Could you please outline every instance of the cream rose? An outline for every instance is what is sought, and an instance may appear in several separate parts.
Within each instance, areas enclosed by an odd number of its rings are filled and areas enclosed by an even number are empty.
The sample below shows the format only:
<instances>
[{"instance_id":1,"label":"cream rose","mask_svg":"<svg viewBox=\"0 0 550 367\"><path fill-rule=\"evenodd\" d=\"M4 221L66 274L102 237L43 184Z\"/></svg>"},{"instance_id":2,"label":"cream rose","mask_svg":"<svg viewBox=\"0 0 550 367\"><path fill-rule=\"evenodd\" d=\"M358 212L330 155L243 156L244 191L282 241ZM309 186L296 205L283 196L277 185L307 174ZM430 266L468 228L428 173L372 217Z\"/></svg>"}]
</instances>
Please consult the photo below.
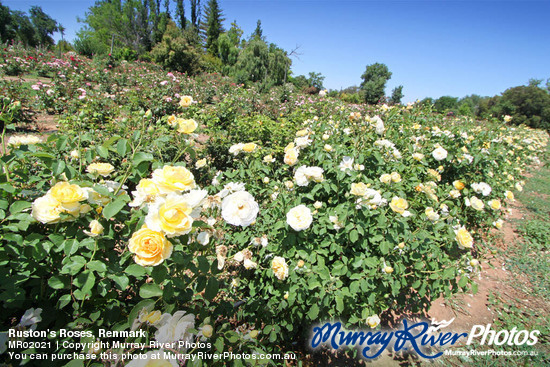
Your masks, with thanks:
<instances>
[{"instance_id":1,"label":"cream rose","mask_svg":"<svg viewBox=\"0 0 550 367\"><path fill-rule=\"evenodd\" d=\"M367 194L369 186L362 182L358 182L360 183L352 183L351 186L351 194L358 196L364 196Z\"/></svg>"},{"instance_id":2,"label":"cream rose","mask_svg":"<svg viewBox=\"0 0 550 367\"><path fill-rule=\"evenodd\" d=\"M222 202L222 216L227 223L238 226L246 227L254 223L259 211L259 207L253 196L249 193L245 191L238 191L225 197Z\"/></svg>"},{"instance_id":3,"label":"cream rose","mask_svg":"<svg viewBox=\"0 0 550 367\"><path fill-rule=\"evenodd\" d=\"M371 315L373 316L369 316L366 320L368 325L372 328L373 328L377 327L380 323L380 318L376 315Z\"/></svg>"},{"instance_id":4,"label":"cream rose","mask_svg":"<svg viewBox=\"0 0 550 367\"><path fill-rule=\"evenodd\" d=\"M171 166L167 165L162 168L155 170L152 175L152 179L159 189L160 193L167 194L171 192L180 192L192 189L196 186L193 174L185 167L177 166Z\"/></svg>"},{"instance_id":5,"label":"cream rose","mask_svg":"<svg viewBox=\"0 0 550 367\"><path fill-rule=\"evenodd\" d=\"M182 96L180 100L179 105L184 108L189 107L193 102L193 98L190 96Z\"/></svg>"},{"instance_id":6,"label":"cream rose","mask_svg":"<svg viewBox=\"0 0 550 367\"><path fill-rule=\"evenodd\" d=\"M287 278L289 273L289 269L285 259L283 257L277 256L273 258L272 262L272 266L271 266L275 276L280 280L283 280Z\"/></svg>"},{"instance_id":7,"label":"cream rose","mask_svg":"<svg viewBox=\"0 0 550 367\"><path fill-rule=\"evenodd\" d=\"M187 134L191 134L192 133L196 130L198 126L197 122L193 119L177 119L177 123L178 127L177 131L181 133Z\"/></svg>"},{"instance_id":8,"label":"cream rose","mask_svg":"<svg viewBox=\"0 0 550 367\"><path fill-rule=\"evenodd\" d=\"M287 150L286 150L284 158L284 163L289 165L292 166L296 164L298 160L299 153L298 152L295 148L291 148Z\"/></svg>"},{"instance_id":9,"label":"cream rose","mask_svg":"<svg viewBox=\"0 0 550 367\"><path fill-rule=\"evenodd\" d=\"M114 166L109 163L93 163L87 166L87 172L94 174L98 174L104 177L108 176L110 174L115 170Z\"/></svg>"},{"instance_id":10,"label":"cream rose","mask_svg":"<svg viewBox=\"0 0 550 367\"><path fill-rule=\"evenodd\" d=\"M161 264L166 259L170 257L173 248L172 244L168 241L163 233L152 230L146 227L142 228L133 234L129 241L129 251L134 254L134 259L137 264L144 266L155 266Z\"/></svg>"},{"instance_id":11,"label":"cream rose","mask_svg":"<svg viewBox=\"0 0 550 367\"><path fill-rule=\"evenodd\" d=\"M193 209L184 197L176 194L170 194L165 198L158 198L154 203L149 206L149 212L145 219L145 223L152 231L163 232L169 237L184 235L191 231L193 222L193 217L191 216Z\"/></svg>"},{"instance_id":12,"label":"cream rose","mask_svg":"<svg viewBox=\"0 0 550 367\"><path fill-rule=\"evenodd\" d=\"M395 212L400 214L404 216L407 216L407 210L409 206L409 205L406 199L397 197L394 197L390 203L390 208Z\"/></svg>"},{"instance_id":13,"label":"cream rose","mask_svg":"<svg viewBox=\"0 0 550 367\"><path fill-rule=\"evenodd\" d=\"M456 237L456 239L458 243L461 248L468 248L468 249L473 247L473 239L470 233L466 230L464 226L462 226L457 230L455 231Z\"/></svg>"},{"instance_id":14,"label":"cream rose","mask_svg":"<svg viewBox=\"0 0 550 367\"><path fill-rule=\"evenodd\" d=\"M292 227L296 231L301 231L309 228L313 220L312 214L309 208L302 204L291 209L289 211L286 216L287 218L287 224Z\"/></svg>"},{"instance_id":15,"label":"cream rose","mask_svg":"<svg viewBox=\"0 0 550 367\"><path fill-rule=\"evenodd\" d=\"M31 215L38 221L45 224L50 224L59 222L60 218L60 213L65 211L62 206L60 202L50 195L46 195L38 198L32 203L32 211Z\"/></svg>"},{"instance_id":16,"label":"cream rose","mask_svg":"<svg viewBox=\"0 0 550 367\"><path fill-rule=\"evenodd\" d=\"M104 230L104 227L100 224L98 220L93 220L90 224L89 226L90 230L84 230L83 232L89 236L94 237L96 237L102 234Z\"/></svg>"}]
</instances>

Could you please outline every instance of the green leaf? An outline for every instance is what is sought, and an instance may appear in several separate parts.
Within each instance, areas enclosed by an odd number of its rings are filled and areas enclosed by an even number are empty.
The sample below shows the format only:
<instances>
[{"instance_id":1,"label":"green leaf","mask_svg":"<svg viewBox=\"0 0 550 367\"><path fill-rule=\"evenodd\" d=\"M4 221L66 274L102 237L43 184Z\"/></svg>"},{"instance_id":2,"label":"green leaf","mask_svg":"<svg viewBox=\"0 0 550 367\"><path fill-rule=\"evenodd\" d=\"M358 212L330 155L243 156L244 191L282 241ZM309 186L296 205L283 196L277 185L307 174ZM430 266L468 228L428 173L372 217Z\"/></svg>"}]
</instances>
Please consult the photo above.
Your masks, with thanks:
<instances>
[{"instance_id":1,"label":"green leaf","mask_svg":"<svg viewBox=\"0 0 550 367\"><path fill-rule=\"evenodd\" d=\"M199 256L197 260L198 260L198 266L199 270L203 273L208 273L210 266L208 260L203 256Z\"/></svg>"},{"instance_id":2,"label":"green leaf","mask_svg":"<svg viewBox=\"0 0 550 367\"><path fill-rule=\"evenodd\" d=\"M51 288L55 289L59 289L68 288L70 285L70 280L68 277L64 276L53 276L48 280L48 284Z\"/></svg>"},{"instance_id":3,"label":"green leaf","mask_svg":"<svg viewBox=\"0 0 550 367\"><path fill-rule=\"evenodd\" d=\"M65 255L69 256L77 252L79 248L79 242L75 239L70 239L65 241L63 250L64 250Z\"/></svg>"},{"instance_id":4,"label":"green leaf","mask_svg":"<svg viewBox=\"0 0 550 367\"><path fill-rule=\"evenodd\" d=\"M313 304L308 312L308 316L310 319L311 320L316 320L317 317L319 312L319 308L317 304Z\"/></svg>"},{"instance_id":5,"label":"green leaf","mask_svg":"<svg viewBox=\"0 0 550 367\"><path fill-rule=\"evenodd\" d=\"M97 153L103 158L108 158L108 154L109 154L108 150L102 146L97 146L96 149Z\"/></svg>"},{"instance_id":6,"label":"green leaf","mask_svg":"<svg viewBox=\"0 0 550 367\"><path fill-rule=\"evenodd\" d=\"M70 257L67 263L65 264L61 270L61 273L66 274L75 275L85 266L86 262L86 260L81 256L75 256L71 258Z\"/></svg>"},{"instance_id":7,"label":"green leaf","mask_svg":"<svg viewBox=\"0 0 550 367\"><path fill-rule=\"evenodd\" d=\"M91 261L87 264L87 268L93 271L97 272L102 273L106 272L107 268L105 264L102 262L98 260L93 260L95 261Z\"/></svg>"},{"instance_id":8,"label":"green leaf","mask_svg":"<svg viewBox=\"0 0 550 367\"><path fill-rule=\"evenodd\" d=\"M105 206L102 212L104 218L109 219L116 215L119 212L123 209L130 200L129 199L128 195L122 195L110 203Z\"/></svg>"},{"instance_id":9,"label":"green leaf","mask_svg":"<svg viewBox=\"0 0 550 367\"><path fill-rule=\"evenodd\" d=\"M468 278L466 276L462 276L458 283L458 284L460 287L464 287L466 286L468 282Z\"/></svg>"},{"instance_id":10,"label":"green leaf","mask_svg":"<svg viewBox=\"0 0 550 367\"><path fill-rule=\"evenodd\" d=\"M145 161L152 161L154 157L153 156L151 153L139 152L135 154L133 160L133 165L136 166Z\"/></svg>"},{"instance_id":11,"label":"green leaf","mask_svg":"<svg viewBox=\"0 0 550 367\"><path fill-rule=\"evenodd\" d=\"M137 264L131 264L133 265L129 265L125 270L125 272L128 276L129 275L133 276L137 278L141 277L147 273L146 269L142 266Z\"/></svg>"},{"instance_id":12,"label":"green leaf","mask_svg":"<svg viewBox=\"0 0 550 367\"><path fill-rule=\"evenodd\" d=\"M390 249L390 244L387 242L385 241L380 244L380 250L383 255L388 254Z\"/></svg>"},{"instance_id":13,"label":"green leaf","mask_svg":"<svg viewBox=\"0 0 550 367\"><path fill-rule=\"evenodd\" d=\"M52 170L53 176L57 176L59 175L65 170L66 166L65 162L62 160L57 160L52 166Z\"/></svg>"},{"instance_id":14,"label":"green leaf","mask_svg":"<svg viewBox=\"0 0 550 367\"><path fill-rule=\"evenodd\" d=\"M143 284L140 289L139 292L140 297L144 298L148 298L159 297L162 295L162 290L159 285L151 283L146 283L148 284Z\"/></svg>"},{"instance_id":15,"label":"green leaf","mask_svg":"<svg viewBox=\"0 0 550 367\"><path fill-rule=\"evenodd\" d=\"M341 313L342 312L344 311L344 303L342 298L338 296L337 295L335 299L336 301L336 310Z\"/></svg>"},{"instance_id":16,"label":"green leaf","mask_svg":"<svg viewBox=\"0 0 550 367\"><path fill-rule=\"evenodd\" d=\"M125 156L128 146L128 142L126 139L122 139L118 141L117 146L117 151L120 156Z\"/></svg>"},{"instance_id":17,"label":"green leaf","mask_svg":"<svg viewBox=\"0 0 550 367\"><path fill-rule=\"evenodd\" d=\"M10 207L10 213L13 215L22 211L23 210L32 206L32 204L28 202L24 201L15 201Z\"/></svg>"},{"instance_id":18,"label":"green leaf","mask_svg":"<svg viewBox=\"0 0 550 367\"><path fill-rule=\"evenodd\" d=\"M103 148L108 149L111 147L114 142L120 139L120 136L114 135L116 136L113 136L103 143L102 146Z\"/></svg>"},{"instance_id":19,"label":"green leaf","mask_svg":"<svg viewBox=\"0 0 550 367\"><path fill-rule=\"evenodd\" d=\"M129 284L129 279L126 275L122 274L123 275L112 275L108 276L109 278L113 280L120 290L126 290Z\"/></svg>"},{"instance_id":20,"label":"green leaf","mask_svg":"<svg viewBox=\"0 0 550 367\"><path fill-rule=\"evenodd\" d=\"M350 241L353 242L357 242L359 238L359 236L358 231L355 229L353 229L350 233Z\"/></svg>"},{"instance_id":21,"label":"green leaf","mask_svg":"<svg viewBox=\"0 0 550 367\"><path fill-rule=\"evenodd\" d=\"M208 282L205 290L204 297L208 300L213 300L216 296L218 294L219 286L218 280L212 277L208 280Z\"/></svg>"}]
</instances>

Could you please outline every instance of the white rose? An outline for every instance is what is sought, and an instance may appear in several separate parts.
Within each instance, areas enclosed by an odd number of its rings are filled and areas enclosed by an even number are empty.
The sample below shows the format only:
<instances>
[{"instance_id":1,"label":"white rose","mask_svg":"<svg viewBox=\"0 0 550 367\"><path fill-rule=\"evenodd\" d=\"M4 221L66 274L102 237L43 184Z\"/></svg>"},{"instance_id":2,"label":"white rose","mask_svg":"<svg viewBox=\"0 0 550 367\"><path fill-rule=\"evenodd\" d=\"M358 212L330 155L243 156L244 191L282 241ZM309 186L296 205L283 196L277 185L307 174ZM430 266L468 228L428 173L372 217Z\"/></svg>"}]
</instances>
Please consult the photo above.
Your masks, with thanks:
<instances>
[{"instance_id":1,"label":"white rose","mask_svg":"<svg viewBox=\"0 0 550 367\"><path fill-rule=\"evenodd\" d=\"M286 216L287 218L287 222L295 231L299 231L307 229L311 224L313 220L312 214L309 208L302 204L289 210Z\"/></svg>"},{"instance_id":2,"label":"white rose","mask_svg":"<svg viewBox=\"0 0 550 367\"><path fill-rule=\"evenodd\" d=\"M440 147L438 147L432 152L432 156L438 161L441 161L447 158L448 153L444 148Z\"/></svg>"},{"instance_id":3,"label":"white rose","mask_svg":"<svg viewBox=\"0 0 550 367\"><path fill-rule=\"evenodd\" d=\"M226 222L233 225L245 227L250 225L255 221L259 211L259 207L253 196L249 193L245 191L238 191L224 198L222 202L222 216Z\"/></svg>"},{"instance_id":4,"label":"white rose","mask_svg":"<svg viewBox=\"0 0 550 367\"><path fill-rule=\"evenodd\" d=\"M169 314L164 314L159 322L157 331L155 334L155 340L161 343L172 343L180 341L191 342L194 336L188 330L195 327L195 316L192 314L187 314L183 311L176 311L173 316Z\"/></svg>"}]
</instances>

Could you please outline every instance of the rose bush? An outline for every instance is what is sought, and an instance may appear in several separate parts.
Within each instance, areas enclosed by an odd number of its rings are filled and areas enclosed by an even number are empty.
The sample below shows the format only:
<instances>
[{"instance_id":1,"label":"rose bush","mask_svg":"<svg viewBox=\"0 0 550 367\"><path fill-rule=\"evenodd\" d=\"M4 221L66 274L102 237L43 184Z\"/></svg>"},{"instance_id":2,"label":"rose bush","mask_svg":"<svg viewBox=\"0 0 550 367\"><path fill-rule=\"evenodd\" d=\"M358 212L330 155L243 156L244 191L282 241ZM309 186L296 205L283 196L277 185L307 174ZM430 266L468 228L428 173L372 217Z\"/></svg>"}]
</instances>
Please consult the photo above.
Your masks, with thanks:
<instances>
[{"instance_id":1,"label":"rose bush","mask_svg":"<svg viewBox=\"0 0 550 367\"><path fill-rule=\"evenodd\" d=\"M526 165L537 161L547 142L546 134L532 130L444 117L418 106L389 108L350 105L334 99L290 94L282 101L276 92L261 96L254 87L246 89L214 76L191 79L177 73L166 74L150 64L126 64L106 72L85 61L75 67L74 62L56 63L54 81L63 96L54 101L64 113L61 133L53 134L39 142L25 139L8 147L6 131L16 128L16 113L22 104L3 98L1 117L3 124L0 184L0 233L4 244L0 249L0 273L11 281L0 286L3 325L14 326L27 309L43 308L41 320L33 325L42 330L113 330L146 330L148 338L129 338L135 342L206 339L211 345L198 350L264 353L301 350L313 323L338 318L348 325L376 327L392 312L424 310L432 299L475 286L475 275L482 263L478 259L489 229L501 227L504 211L515 190L522 189L521 174ZM39 102L48 93L36 94Z\"/></svg>"}]
</instances>

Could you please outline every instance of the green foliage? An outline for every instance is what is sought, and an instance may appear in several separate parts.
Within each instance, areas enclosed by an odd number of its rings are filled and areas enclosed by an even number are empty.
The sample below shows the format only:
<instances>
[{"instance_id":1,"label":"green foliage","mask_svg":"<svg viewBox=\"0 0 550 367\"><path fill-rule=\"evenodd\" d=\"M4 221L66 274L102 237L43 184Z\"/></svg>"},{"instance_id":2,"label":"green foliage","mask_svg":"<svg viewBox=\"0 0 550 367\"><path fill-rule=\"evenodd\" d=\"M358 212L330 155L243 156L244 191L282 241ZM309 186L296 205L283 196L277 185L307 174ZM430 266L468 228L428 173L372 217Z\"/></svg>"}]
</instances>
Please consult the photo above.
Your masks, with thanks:
<instances>
[{"instance_id":1,"label":"green foliage","mask_svg":"<svg viewBox=\"0 0 550 367\"><path fill-rule=\"evenodd\" d=\"M209 0L204 10L204 19L201 27L205 41L205 47L208 53L215 55L218 50L218 37L224 32L223 25L224 18L223 17L222 11L220 8L217 0Z\"/></svg>"},{"instance_id":2,"label":"green foliage","mask_svg":"<svg viewBox=\"0 0 550 367\"><path fill-rule=\"evenodd\" d=\"M498 102L497 106L498 116L508 115L512 116L512 123L519 125L522 124L535 128L540 128L550 130L550 94L544 90L534 85L528 86L521 86L508 89L504 92Z\"/></svg>"},{"instance_id":3,"label":"green foliage","mask_svg":"<svg viewBox=\"0 0 550 367\"><path fill-rule=\"evenodd\" d=\"M397 87L395 87L392 91L392 93L390 99L390 103L394 105L400 104L403 97L403 86L401 85Z\"/></svg>"},{"instance_id":4,"label":"green foliage","mask_svg":"<svg viewBox=\"0 0 550 367\"><path fill-rule=\"evenodd\" d=\"M458 98L456 97L447 96L443 96L434 101L434 106L435 110L440 113L447 113L452 111L458 108Z\"/></svg>"},{"instance_id":5,"label":"green foliage","mask_svg":"<svg viewBox=\"0 0 550 367\"><path fill-rule=\"evenodd\" d=\"M162 42L156 45L151 52L151 56L154 61L167 69L188 73L192 75L198 73L201 67L201 55L196 49L187 42L182 33L173 22L169 22L166 32L163 37Z\"/></svg>"},{"instance_id":6,"label":"green foliage","mask_svg":"<svg viewBox=\"0 0 550 367\"><path fill-rule=\"evenodd\" d=\"M360 76L363 80L360 87L363 94L365 102L371 104L378 104L385 96L385 89L387 81L390 79L392 74L385 64L375 63L366 67L366 71Z\"/></svg>"},{"instance_id":7,"label":"green foliage","mask_svg":"<svg viewBox=\"0 0 550 367\"><path fill-rule=\"evenodd\" d=\"M53 33L59 30L57 22L45 13L43 11L40 7L36 6L32 6L29 11L31 20L35 28L37 40L40 45L49 46L54 44L53 38L51 37Z\"/></svg>"}]
</instances>

